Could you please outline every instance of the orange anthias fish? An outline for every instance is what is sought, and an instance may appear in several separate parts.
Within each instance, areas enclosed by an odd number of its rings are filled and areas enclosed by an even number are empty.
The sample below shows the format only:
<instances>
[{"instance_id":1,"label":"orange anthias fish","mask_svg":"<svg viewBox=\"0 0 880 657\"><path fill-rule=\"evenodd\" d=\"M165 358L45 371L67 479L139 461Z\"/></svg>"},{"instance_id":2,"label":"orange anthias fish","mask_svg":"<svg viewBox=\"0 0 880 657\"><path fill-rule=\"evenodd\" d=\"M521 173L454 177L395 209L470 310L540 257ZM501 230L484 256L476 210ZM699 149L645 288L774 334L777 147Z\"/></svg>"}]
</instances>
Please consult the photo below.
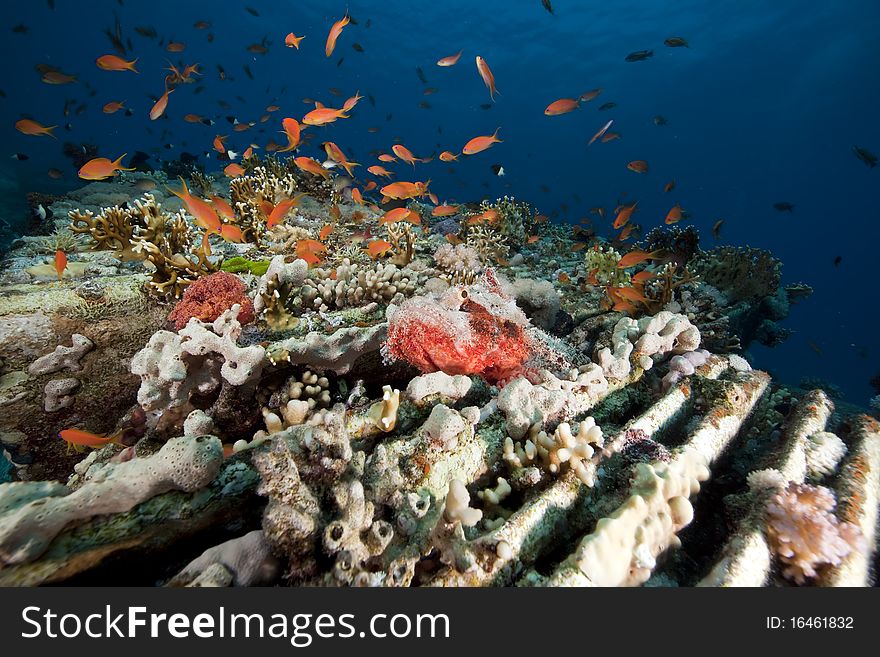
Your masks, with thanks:
<instances>
[{"instance_id":1,"label":"orange anthias fish","mask_svg":"<svg viewBox=\"0 0 880 657\"><path fill-rule=\"evenodd\" d=\"M613 119L607 122L597 133L595 133L588 143L588 146L595 142L595 141L603 136L611 126L613 123Z\"/></svg>"},{"instance_id":2,"label":"orange anthias fish","mask_svg":"<svg viewBox=\"0 0 880 657\"><path fill-rule=\"evenodd\" d=\"M619 260L616 266L619 269L625 269L639 264L647 260L656 258L663 250L658 250L650 253L642 250L635 250L627 253Z\"/></svg>"},{"instance_id":3,"label":"orange anthias fish","mask_svg":"<svg viewBox=\"0 0 880 657\"><path fill-rule=\"evenodd\" d=\"M378 165L374 165L367 168L367 171L372 174L378 176L382 176L388 178L392 177L393 174L387 170L383 167Z\"/></svg>"},{"instance_id":4,"label":"orange anthias fish","mask_svg":"<svg viewBox=\"0 0 880 657\"><path fill-rule=\"evenodd\" d=\"M221 223L219 217L213 206L208 202L194 196L189 191L183 178L181 176L182 191L176 191L170 188L165 187L170 192L182 200L186 206L189 213L195 218L197 223L206 231L206 236L211 233L220 233Z\"/></svg>"},{"instance_id":5,"label":"orange anthias fish","mask_svg":"<svg viewBox=\"0 0 880 657\"><path fill-rule=\"evenodd\" d=\"M383 162L390 163L398 161L392 156L388 154L384 153L379 155L377 159L378 159Z\"/></svg>"},{"instance_id":6,"label":"orange anthias fish","mask_svg":"<svg viewBox=\"0 0 880 657\"><path fill-rule=\"evenodd\" d=\"M343 111L347 112L354 108L361 99L363 99L363 96L359 96L359 90L355 95L349 98L344 102L343 107Z\"/></svg>"},{"instance_id":7,"label":"orange anthias fish","mask_svg":"<svg viewBox=\"0 0 880 657\"><path fill-rule=\"evenodd\" d=\"M391 224L403 221L408 221L416 225L420 225L420 216L414 211L405 207L392 209L379 219L379 225Z\"/></svg>"},{"instance_id":8,"label":"orange anthias fish","mask_svg":"<svg viewBox=\"0 0 880 657\"><path fill-rule=\"evenodd\" d=\"M211 201L216 211L224 218L232 222L236 221L235 213L228 202L223 198L216 196L211 196Z\"/></svg>"},{"instance_id":9,"label":"orange anthias fish","mask_svg":"<svg viewBox=\"0 0 880 657\"><path fill-rule=\"evenodd\" d=\"M133 171L133 168L124 168L121 163L123 159L127 154L123 154L117 160L112 161L107 158L95 158L84 164L78 172L78 176L85 180L97 181L106 179L114 175L116 171Z\"/></svg>"},{"instance_id":10,"label":"orange anthias fish","mask_svg":"<svg viewBox=\"0 0 880 657\"><path fill-rule=\"evenodd\" d=\"M564 98L555 101L552 103L545 109L544 114L548 116L555 116L567 113L579 108L579 100Z\"/></svg>"},{"instance_id":11,"label":"orange anthias fish","mask_svg":"<svg viewBox=\"0 0 880 657\"><path fill-rule=\"evenodd\" d=\"M332 54L335 48L337 40L339 37L344 27L349 24L350 19L347 13L344 17L334 23L328 35L325 47L325 55L329 58Z\"/></svg>"},{"instance_id":12,"label":"orange anthias fish","mask_svg":"<svg viewBox=\"0 0 880 657\"><path fill-rule=\"evenodd\" d=\"M52 131L58 126L44 126L37 122L29 119L21 119L15 123L15 128L20 132L26 135L33 136L49 136L57 139Z\"/></svg>"},{"instance_id":13,"label":"orange anthias fish","mask_svg":"<svg viewBox=\"0 0 880 657\"><path fill-rule=\"evenodd\" d=\"M367 251L370 257L375 260L390 251L393 246L392 244L385 240L377 239L368 243L367 247Z\"/></svg>"},{"instance_id":14,"label":"orange anthias fish","mask_svg":"<svg viewBox=\"0 0 880 657\"><path fill-rule=\"evenodd\" d=\"M674 189L676 185L675 180L671 180L671 181L665 184L663 189L664 193L667 193Z\"/></svg>"},{"instance_id":15,"label":"orange anthias fish","mask_svg":"<svg viewBox=\"0 0 880 657\"><path fill-rule=\"evenodd\" d=\"M363 206L365 203L361 193L358 188L353 188L351 191L352 200L358 205Z\"/></svg>"},{"instance_id":16,"label":"orange anthias fish","mask_svg":"<svg viewBox=\"0 0 880 657\"><path fill-rule=\"evenodd\" d=\"M358 163L349 161L338 146L333 142L327 141L324 145L325 151L329 159L343 167L349 175L353 177L352 169L356 166L360 166Z\"/></svg>"},{"instance_id":17,"label":"orange anthias fish","mask_svg":"<svg viewBox=\"0 0 880 657\"><path fill-rule=\"evenodd\" d=\"M472 139L463 147L462 152L465 155L472 155L483 151L489 148L496 143L502 143L502 140L497 139L497 135L500 129L500 126L491 136L479 136Z\"/></svg>"},{"instance_id":18,"label":"orange anthias fish","mask_svg":"<svg viewBox=\"0 0 880 657\"><path fill-rule=\"evenodd\" d=\"M61 281L63 277L63 271L67 268L68 260L66 255L64 251L59 249L60 250L56 250L54 260L54 266L58 276L59 281Z\"/></svg>"},{"instance_id":19,"label":"orange anthias fish","mask_svg":"<svg viewBox=\"0 0 880 657\"><path fill-rule=\"evenodd\" d=\"M439 155L439 159L444 162L452 162L457 160L458 156L449 151L444 151Z\"/></svg>"},{"instance_id":20,"label":"orange anthias fish","mask_svg":"<svg viewBox=\"0 0 880 657\"><path fill-rule=\"evenodd\" d=\"M485 222L491 223L495 223L499 218L498 212L492 208L479 214L469 217L466 221L467 225L472 226L481 224Z\"/></svg>"},{"instance_id":21,"label":"orange anthias fish","mask_svg":"<svg viewBox=\"0 0 880 657\"><path fill-rule=\"evenodd\" d=\"M285 37L285 45L288 47L292 47L298 49L301 41L306 37L304 36L298 37L292 32Z\"/></svg>"},{"instance_id":22,"label":"orange anthias fish","mask_svg":"<svg viewBox=\"0 0 880 657\"><path fill-rule=\"evenodd\" d=\"M627 166L628 169L634 172L642 174L647 173L649 169L647 161L641 160L635 160L628 163Z\"/></svg>"},{"instance_id":23,"label":"orange anthias fish","mask_svg":"<svg viewBox=\"0 0 880 657\"><path fill-rule=\"evenodd\" d=\"M290 199L286 199L281 201L269 212L266 223L266 227L270 229L283 222L290 210L297 206L300 200L306 194L302 193Z\"/></svg>"},{"instance_id":24,"label":"orange anthias fish","mask_svg":"<svg viewBox=\"0 0 880 657\"><path fill-rule=\"evenodd\" d=\"M96 65L103 70L110 71L129 71L139 73L134 66L138 60L136 59L129 62L118 56L110 54L97 58Z\"/></svg>"},{"instance_id":25,"label":"orange anthias fish","mask_svg":"<svg viewBox=\"0 0 880 657\"><path fill-rule=\"evenodd\" d=\"M476 66L479 73L490 92L490 97L493 102L495 93L501 93L496 90L494 77L488 65L482 57L476 55Z\"/></svg>"},{"instance_id":26,"label":"orange anthias fish","mask_svg":"<svg viewBox=\"0 0 880 657\"><path fill-rule=\"evenodd\" d=\"M631 205L620 208L613 224L613 229L619 229L625 225L630 219L632 214L635 210L638 202Z\"/></svg>"},{"instance_id":27,"label":"orange anthias fish","mask_svg":"<svg viewBox=\"0 0 880 657\"><path fill-rule=\"evenodd\" d=\"M327 247L319 241L307 239L297 241L295 249L297 257L306 261L310 266L320 263L323 259L320 254L324 253Z\"/></svg>"},{"instance_id":28,"label":"orange anthias fish","mask_svg":"<svg viewBox=\"0 0 880 657\"><path fill-rule=\"evenodd\" d=\"M634 275L631 280L635 286L640 286L645 284L649 280L657 276L652 272L647 270L643 270Z\"/></svg>"},{"instance_id":29,"label":"orange anthias fish","mask_svg":"<svg viewBox=\"0 0 880 657\"><path fill-rule=\"evenodd\" d=\"M675 204L670 210L666 216L665 221L666 224L674 224L679 222L683 218L682 209L680 204Z\"/></svg>"},{"instance_id":30,"label":"orange anthias fish","mask_svg":"<svg viewBox=\"0 0 880 657\"><path fill-rule=\"evenodd\" d=\"M378 186L376 182L376 181L372 180L368 181L364 188L364 190L368 192L373 190L374 189Z\"/></svg>"},{"instance_id":31,"label":"orange anthias fish","mask_svg":"<svg viewBox=\"0 0 880 657\"><path fill-rule=\"evenodd\" d=\"M235 178L244 175L245 169L240 165L236 163L231 163L224 168L224 174L228 177Z\"/></svg>"},{"instance_id":32,"label":"orange anthias fish","mask_svg":"<svg viewBox=\"0 0 880 657\"><path fill-rule=\"evenodd\" d=\"M240 228L236 226L228 224L221 225L220 232L222 238L227 242L240 243L244 242L244 236Z\"/></svg>"},{"instance_id":33,"label":"orange anthias fish","mask_svg":"<svg viewBox=\"0 0 880 657\"><path fill-rule=\"evenodd\" d=\"M308 157L302 156L294 159L294 162L299 169L310 174L320 176L325 179L330 179L330 173L317 161Z\"/></svg>"},{"instance_id":34,"label":"orange anthias fish","mask_svg":"<svg viewBox=\"0 0 880 657\"><path fill-rule=\"evenodd\" d=\"M459 213L459 206L447 205L439 205L432 209L432 216L437 217L445 217L454 215Z\"/></svg>"},{"instance_id":35,"label":"orange anthias fish","mask_svg":"<svg viewBox=\"0 0 880 657\"><path fill-rule=\"evenodd\" d=\"M212 143L214 150L222 154L226 152L225 139L227 139L227 136L216 135Z\"/></svg>"},{"instance_id":36,"label":"orange anthias fish","mask_svg":"<svg viewBox=\"0 0 880 657\"><path fill-rule=\"evenodd\" d=\"M411 151L401 144L395 144L392 148L392 150L401 160L414 166L416 162L420 162L425 163L430 161L430 159L417 158Z\"/></svg>"},{"instance_id":37,"label":"orange anthias fish","mask_svg":"<svg viewBox=\"0 0 880 657\"><path fill-rule=\"evenodd\" d=\"M124 108L124 102L114 101L106 103L103 107L103 113L107 114L111 114L115 113Z\"/></svg>"},{"instance_id":38,"label":"orange anthias fish","mask_svg":"<svg viewBox=\"0 0 880 657\"><path fill-rule=\"evenodd\" d=\"M456 64L459 60L462 54L463 50L460 50L457 54L444 57L440 59L436 62L437 65L443 67L450 67Z\"/></svg>"},{"instance_id":39,"label":"orange anthias fish","mask_svg":"<svg viewBox=\"0 0 880 657\"><path fill-rule=\"evenodd\" d=\"M79 429L72 428L59 431L59 437L63 440L68 443L68 448L72 447L79 452L85 447L99 448L112 443L118 443L124 432L121 431L111 436L103 436Z\"/></svg>"},{"instance_id":40,"label":"orange anthias fish","mask_svg":"<svg viewBox=\"0 0 880 657\"><path fill-rule=\"evenodd\" d=\"M647 304L649 301L641 291L633 287L613 287L608 289L610 293L613 289L615 295L624 299L630 302L639 302Z\"/></svg>"},{"instance_id":41,"label":"orange anthias fish","mask_svg":"<svg viewBox=\"0 0 880 657\"><path fill-rule=\"evenodd\" d=\"M279 152L289 152L294 150L299 146L301 135L300 124L294 118L284 118L282 121L282 125L284 133L287 137L289 144L283 148L279 149Z\"/></svg>"},{"instance_id":42,"label":"orange anthias fish","mask_svg":"<svg viewBox=\"0 0 880 657\"><path fill-rule=\"evenodd\" d=\"M621 137L620 133L614 132L608 132L602 137L601 142L603 143L607 143L614 140L618 139Z\"/></svg>"},{"instance_id":43,"label":"orange anthias fish","mask_svg":"<svg viewBox=\"0 0 880 657\"><path fill-rule=\"evenodd\" d=\"M429 183L419 182L395 182L381 188L381 193L385 196L391 199L400 200L424 196L427 194L427 188Z\"/></svg>"},{"instance_id":44,"label":"orange anthias fish","mask_svg":"<svg viewBox=\"0 0 880 657\"><path fill-rule=\"evenodd\" d=\"M164 113L167 107L169 94L175 90L173 89L166 89L163 95L156 101L149 114L151 120L155 120L161 117Z\"/></svg>"},{"instance_id":45,"label":"orange anthias fish","mask_svg":"<svg viewBox=\"0 0 880 657\"><path fill-rule=\"evenodd\" d=\"M165 49L169 52L178 53L183 52L186 48L185 43L179 42L169 42Z\"/></svg>"},{"instance_id":46,"label":"orange anthias fish","mask_svg":"<svg viewBox=\"0 0 880 657\"><path fill-rule=\"evenodd\" d=\"M326 240L328 236L332 233L333 227L328 224L323 226L319 233L319 240L322 242Z\"/></svg>"},{"instance_id":47,"label":"orange anthias fish","mask_svg":"<svg viewBox=\"0 0 880 657\"><path fill-rule=\"evenodd\" d=\"M345 114L345 110L321 107L307 113L303 118L302 123L308 125L315 126L319 126L334 122L338 119L343 118L349 118L349 115Z\"/></svg>"}]
</instances>

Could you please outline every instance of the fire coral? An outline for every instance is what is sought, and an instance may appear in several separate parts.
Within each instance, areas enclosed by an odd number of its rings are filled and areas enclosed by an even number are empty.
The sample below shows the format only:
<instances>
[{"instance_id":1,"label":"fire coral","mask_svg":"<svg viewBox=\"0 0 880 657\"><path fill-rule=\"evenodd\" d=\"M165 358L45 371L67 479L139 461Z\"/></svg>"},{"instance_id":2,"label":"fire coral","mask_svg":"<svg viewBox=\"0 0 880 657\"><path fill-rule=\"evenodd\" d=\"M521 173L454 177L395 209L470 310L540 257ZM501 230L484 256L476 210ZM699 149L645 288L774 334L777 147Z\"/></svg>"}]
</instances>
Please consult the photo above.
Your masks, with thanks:
<instances>
[{"instance_id":1,"label":"fire coral","mask_svg":"<svg viewBox=\"0 0 880 657\"><path fill-rule=\"evenodd\" d=\"M184 328L190 319L194 317L202 321L211 322L215 320L225 311L237 303L242 307L238 317L239 322L243 325L254 321L255 315L253 303L246 293L246 287L238 277L226 272L221 271L198 279L187 288L182 297L168 316L168 320L174 322L177 330Z\"/></svg>"},{"instance_id":2,"label":"fire coral","mask_svg":"<svg viewBox=\"0 0 880 657\"><path fill-rule=\"evenodd\" d=\"M491 271L481 281L469 286L456 286L449 289L438 298L427 296L413 297L405 302L389 316L388 337L383 349L384 354L388 360L403 359L425 373L440 371L452 375L478 374L492 383L511 378L520 373L531 351L525 329L529 321L512 299L503 295Z\"/></svg>"}]
</instances>

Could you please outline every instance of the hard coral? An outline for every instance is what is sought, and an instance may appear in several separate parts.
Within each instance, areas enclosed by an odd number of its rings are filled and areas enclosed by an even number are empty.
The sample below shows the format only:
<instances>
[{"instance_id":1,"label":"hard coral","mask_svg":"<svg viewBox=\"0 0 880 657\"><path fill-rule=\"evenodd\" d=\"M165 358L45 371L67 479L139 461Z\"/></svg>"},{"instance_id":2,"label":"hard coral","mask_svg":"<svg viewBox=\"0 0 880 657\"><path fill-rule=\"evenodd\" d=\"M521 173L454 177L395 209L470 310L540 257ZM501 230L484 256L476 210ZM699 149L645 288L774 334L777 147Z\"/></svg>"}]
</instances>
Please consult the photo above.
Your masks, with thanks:
<instances>
[{"instance_id":1,"label":"hard coral","mask_svg":"<svg viewBox=\"0 0 880 657\"><path fill-rule=\"evenodd\" d=\"M427 296L413 297L389 313L388 337L383 349L387 358L405 360L424 372L442 371L452 375L479 374L492 383L516 375L531 352L525 329L529 321L512 300L502 295L493 275L488 272L483 281L467 287L462 286L450 288L439 298Z\"/></svg>"},{"instance_id":2,"label":"hard coral","mask_svg":"<svg viewBox=\"0 0 880 657\"><path fill-rule=\"evenodd\" d=\"M255 320L255 316L253 303L247 295L245 286L236 275L220 271L198 279L189 286L168 317L168 320L174 322L177 330L184 328L190 319L194 317L205 322L213 322L224 312L237 303L242 307L238 319L243 326Z\"/></svg>"}]
</instances>

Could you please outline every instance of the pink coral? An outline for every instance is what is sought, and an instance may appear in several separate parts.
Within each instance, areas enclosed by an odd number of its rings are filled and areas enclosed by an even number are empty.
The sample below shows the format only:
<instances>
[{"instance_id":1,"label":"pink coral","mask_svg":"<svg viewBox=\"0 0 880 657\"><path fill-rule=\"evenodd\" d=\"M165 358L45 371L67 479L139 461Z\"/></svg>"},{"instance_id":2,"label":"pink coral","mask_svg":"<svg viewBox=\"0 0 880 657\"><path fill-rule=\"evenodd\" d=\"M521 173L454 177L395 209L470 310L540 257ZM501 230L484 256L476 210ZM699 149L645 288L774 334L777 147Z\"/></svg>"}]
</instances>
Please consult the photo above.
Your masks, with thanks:
<instances>
[{"instance_id":1,"label":"pink coral","mask_svg":"<svg viewBox=\"0 0 880 657\"><path fill-rule=\"evenodd\" d=\"M440 371L452 375L479 374L492 383L515 376L522 371L524 362L531 352L525 329L529 322L513 300L502 295L496 280L490 271L482 282L469 286L452 287L440 297L420 296L405 301L389 318L388 337L384 347L384 354L391 359L404 359L425 373Z\"/></svg>"},{"instance_id":2,"label":"pink coral","mask_svg":"<svg viewBox=\"0 0 880 657\"><path fill-rule=\"evenodd\" d=\"M837 565L851 552L862 548L863 537L858 527L852 523L840 522L832 512L837 504L833 493L829 488L791 482L785 489L773 496L768 505L768 533L771 545L784 565L783 575L801 585L807 578L816 577L816 568L824 564Z\"/></svg>"},{"instance_id":3,"label":"pink coral","mask_svg":"<svg viewBox=\"0 0 880 657\"><path fill-rule=\"evenodd\" d=\"M194 317L202 321L211 322L215 320L225 311L237 303L242 307L237 319L243 326L255 320L255 316L253 303L246 293L246 287L238 277L233 274L221 271L198 279L187 288L182 297L168 316L168 320L175 323L175 327L179 330L186 326L189 320Z\"/></svg>"}]
</instances>

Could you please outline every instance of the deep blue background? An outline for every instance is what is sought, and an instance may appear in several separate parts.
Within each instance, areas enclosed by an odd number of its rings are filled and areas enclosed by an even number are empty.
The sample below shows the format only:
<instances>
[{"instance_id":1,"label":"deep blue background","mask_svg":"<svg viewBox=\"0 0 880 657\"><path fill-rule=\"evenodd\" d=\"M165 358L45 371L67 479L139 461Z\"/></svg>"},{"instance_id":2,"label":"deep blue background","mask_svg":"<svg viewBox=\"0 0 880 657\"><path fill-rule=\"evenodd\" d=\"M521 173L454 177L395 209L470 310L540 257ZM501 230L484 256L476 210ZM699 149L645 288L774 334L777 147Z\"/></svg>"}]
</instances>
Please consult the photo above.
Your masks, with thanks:
<instances>
[{"instance_id":1,"label":"deep blue background","mask_svg":"<svg viewBox=\"0 0 880 657\"><path fill-rule=\"evenodd\" d=\"M329 137L355 160L373 165L369 150L389 150L396 136L420 157L445 149L458 152L469 138L501 128L502 145L450 166L436 160L411 172L398 163L402 179L433 179L432 187L443 199L470 200L510 193L568 221L577 222L593 206L613 207L623 193L640 202L634 220L648 228L660 224L672 203L680 201L711 247L710 226L724 217L722 242L767 248L784 261L784 279L813 285L815 296L795 309L785 325L797 331L785 345L772 350L754 348L757 365L794 384L803 376L821 376L844 388L849 400L863 404L871 393L867 379L879 373L877 267L880 167L871 170L851 154L854 143L880 154L880 2L869 0L838 2L719 0L664 2L656 0L554 1L555 16L544 11L539 0L410 2L405 0L281 2L172 1L57 0L54 12L41 0L0 8L3 30L0 126L5 152L0 161L0 211L7 221L21 221L23 191L62 191L76 185L75 173L60 153L61 140L95 142L107 157L160 147L162 157L207 151L215 134L227 134L233 150L277 139L282 116L303 117L307 96L337 107L357 90L375 97L376 107L363 99L350 118L323 130L304 154L318 156L317 144ZM194 94L196 85L182 86L171 96L166 119L151 123L146 115L163 86L165 61L203 64L205 93ZM132 40L140 74L100 72L93 60L113 51L102 30L112 25L115 12ZM58 130L59 141L21 136L12 124L24 115L63 127L62 106L68 97L87 101L87 113L71 119L73 131ZM577 96L595 87L605 88L600 98L565 116L545 117L542 110L556 98ZM79 85L42 85L33 65L46 61L80 77ZM477 53L489 62L501 93L490 110L479 108L490 98L473 65ZM358 24L346 27L331 59L323 55L327 31L348 7ZM223 115L257 121L271 102L283 107L270 121L247 133L233 133ZM152 24L163 38L186 42L186 52L172 55L132 29ZM586 148L588 138L611 117L623 139ZM126 101L136 115L103 115L101 107L110 100ZM214 127L185 124L181 117L190 112L219 118ZM265 36L273 43L267 56L250 54L245 48ZM647 159L651 172L640 177L624 167L632 159ZM624 56L641 48L655 50L649 61L626 63ZM285 47L282 40L289 31L306 36L299 51ZM435 60L465 49L456 67L438 68ZM691 48L665 48L662 40L677 34L689 40ZM437 93L426 97L415 67L420 66ZM52 181L44 173L50 165L64 169L66 181ZM797 205L793 213L777 213L772 203L785 200ZM494 178L489 165L502 163L508 175ZM678 188L664 196L662 185L674 177ZM26 36L10 32L20 22L31 28ZM210 30L194 30L197 19L213 22ZM218 62L235 81L217 79ZM655 113L670 120L664 128L652 124ZM15 151L30 155L25 163L8 159ZM221 98L235 106L229 112L216 105ZM250 81L241 68L247 63L257 79ZM619 105L610 111L597 111L608 100ZM260 11L259 18L246 13L245 4ZM328 93L330 86L342 90L341 99ZM88 98L86 81L98 92Z\"/></svg>"}]
</instances>

